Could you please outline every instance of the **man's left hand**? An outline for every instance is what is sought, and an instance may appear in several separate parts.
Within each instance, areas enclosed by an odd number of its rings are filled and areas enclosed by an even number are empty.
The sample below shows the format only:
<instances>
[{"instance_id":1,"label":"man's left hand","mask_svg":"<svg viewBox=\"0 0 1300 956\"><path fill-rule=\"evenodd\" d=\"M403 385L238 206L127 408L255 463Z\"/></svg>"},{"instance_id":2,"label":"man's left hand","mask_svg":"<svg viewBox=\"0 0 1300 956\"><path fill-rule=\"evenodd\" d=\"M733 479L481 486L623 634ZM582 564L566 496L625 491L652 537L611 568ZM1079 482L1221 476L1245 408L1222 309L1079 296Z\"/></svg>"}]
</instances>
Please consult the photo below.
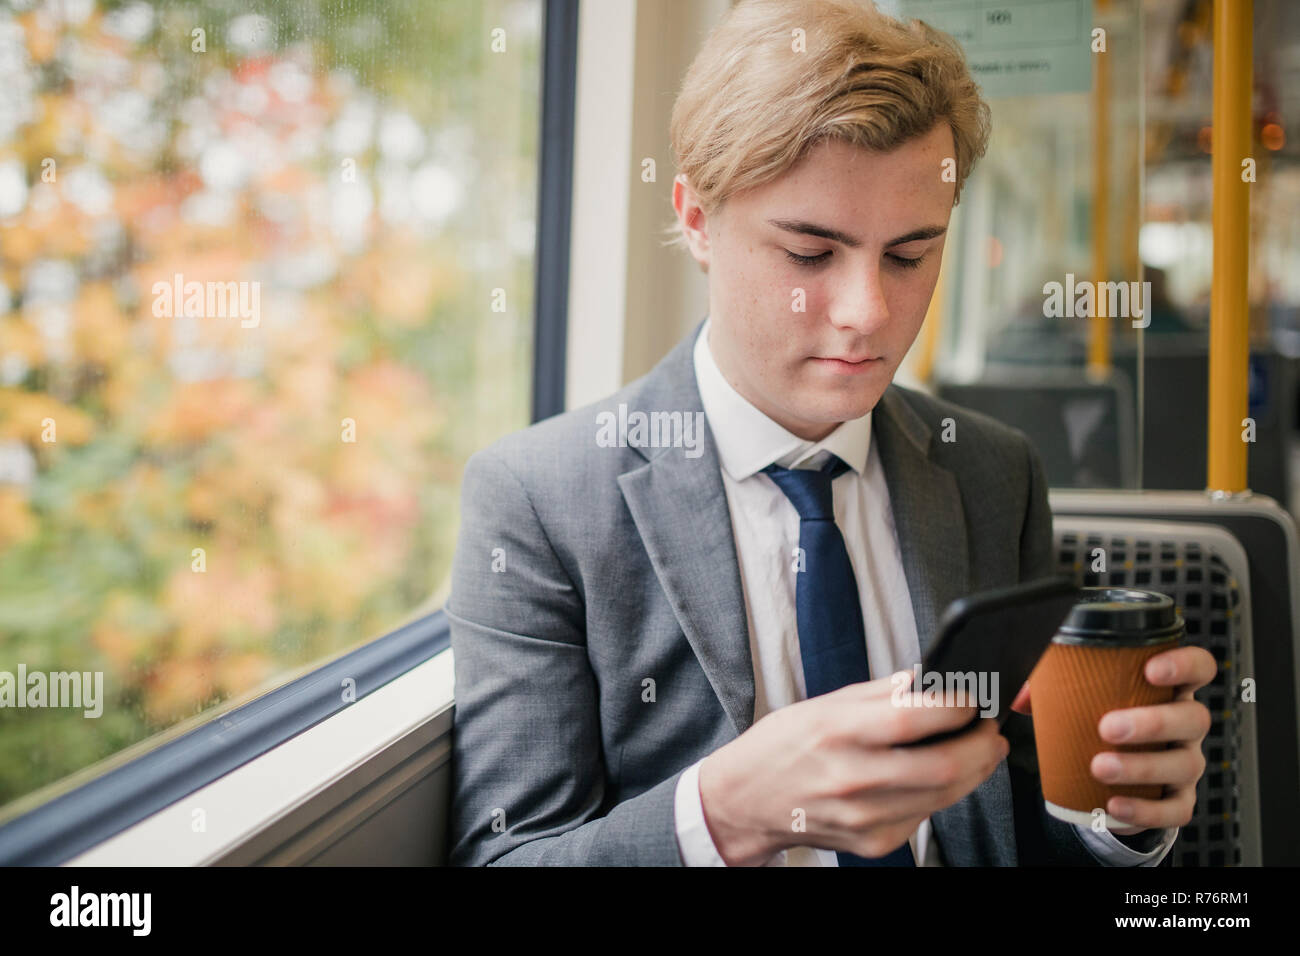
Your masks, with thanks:
<instances>
[{"instance_id":1,"label":"man's left hand","mask_svg":"<svg viewBox=\"0 0 1300 956\"><path fill-rule=\"evenodd\" d=\"M1168 703L1106 712L1099 724L1101 740L1117 744L1170 743L1169 749L1138 753L1103 751L1094 756L1090 768L1095 778L1107 784L1162 784L1164 789L1162 798L1155 800L1112 796L1105 809L1115 819L1129 822L1132 827L1116 828L1111 832L1126 836L1148 828L1182 827L1190 822L1196 799L1196 785L1207 765L1200 746L1211 726L1211 712L1194 698L1195 691L1213 681L1218 665L1211 653L1200 647L1180 647L1151 657L1145 665L1145 677L1152 685L1176 687L1174 699ZM1020 712L1031 713L1028 685L1024 685L1012 708Z\"/></svg>"},{"instance_id":2,"label":"man's left hand","mask_svg":"<svg viewBox=\"0 0 1300 956\"><path fill-rule=\"evenodd\" d=\"M1095 755L1090 768L1095 778L1109 784L1163 784L1165 793L1160 800L1112 797L1105 808L1113 818L1133 824L1133 831L1115 829L1120 834L1147 828L1181 827L1191 821L1196 798L1196 784L1207 766L1201 745L1212 724L1209 709L1193 699L1194 692L1214 680L1218 664L1210 653L1201 647L1181 647L1151 657L1145 665L1145 677L1152 685L1176 687L1174 699L1164 704L1110 711L1099 721L1099 734L1105 742L1131 744L1170 742L1170 748L1154 752L1124 753L1106 750Z\"/></svg>"}]
</instances>

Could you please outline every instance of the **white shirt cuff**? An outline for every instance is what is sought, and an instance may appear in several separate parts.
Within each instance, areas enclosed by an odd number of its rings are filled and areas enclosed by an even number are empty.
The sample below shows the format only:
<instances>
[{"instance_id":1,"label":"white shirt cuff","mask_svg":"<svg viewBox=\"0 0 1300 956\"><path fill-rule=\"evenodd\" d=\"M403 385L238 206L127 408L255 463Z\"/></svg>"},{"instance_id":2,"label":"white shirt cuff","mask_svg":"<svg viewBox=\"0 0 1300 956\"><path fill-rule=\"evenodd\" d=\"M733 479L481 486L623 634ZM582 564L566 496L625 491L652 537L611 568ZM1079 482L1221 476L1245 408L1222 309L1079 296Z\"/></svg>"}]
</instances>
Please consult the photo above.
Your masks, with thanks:
<instances>
[{"instance_id":1,"label":"white shirt cuff","mask_svg":"<svg viewBox=\"0 0 1300 956\"><path fill-rule=\"evenodd\" d=\"M1103 864L1115 866L1125 866L1156 867L1171 850L1180 828L1166 828L1160 841L1152 850L1144 852L1125 845L1109 830L1098 831L1087 825L1075 825L1076 831L1089 851Z\"/></svg>"},{"instance_id":2,"label":"white shirt cuff","mask_svg":"<svg viewBox=\"0 0 1300 956\"><path fill-rule=\"evenodd\" d=\"M700 761L698 761L682 772L675 790L674 814L678 849L684 866L726 866L725 862L717 851L707 827L704 816L698 781Z\"/></svg>"},{"instance_id":3,"label":"white shirt cuff","mask_svg":"<svg viewBox=\"0 0 1300 956\"><path fill-rule=\"evenodd\" d=\"M698 761L682 772L675 790L674 811L677 845L684 866L727 866L716 847L708 830L704 815L698 781L700 762ZM784 865L786 856L785 851L781 851L767 861L764 866Z\"/></svg>"}]
</instances>

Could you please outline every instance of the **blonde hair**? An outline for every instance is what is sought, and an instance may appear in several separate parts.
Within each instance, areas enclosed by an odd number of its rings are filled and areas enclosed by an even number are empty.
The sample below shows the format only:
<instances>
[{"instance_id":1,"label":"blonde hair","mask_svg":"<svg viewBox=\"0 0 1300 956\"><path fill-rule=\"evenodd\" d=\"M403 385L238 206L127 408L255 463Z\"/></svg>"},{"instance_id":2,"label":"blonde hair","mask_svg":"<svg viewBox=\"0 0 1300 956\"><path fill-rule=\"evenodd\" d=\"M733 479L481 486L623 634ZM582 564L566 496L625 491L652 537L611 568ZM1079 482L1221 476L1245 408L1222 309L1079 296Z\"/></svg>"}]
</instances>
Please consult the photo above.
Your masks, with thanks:
<instances>
[{"instance_id":1,"label":"blonde hair","mask_svg":"<svg viewBox=\"0 0 1300 956\"><path fill-rule=\"evenodd\" d=\"M695 191L705 215L712 215L730 196L778 178L822 139L835 138L872 150L890 151L946 119L952 130L955 155L955 206L966 178L987 147L991 114L968 70L963 52L951 37L916 19L901 21L885 15L868 0L742 0L710 34L685 75L671 115L670 134L675 166ZM686 245L676 220L665 230L674 236L666 245ZM795 52L796 29L804 31L804 50Z\"/></svg>"}]
</instances>

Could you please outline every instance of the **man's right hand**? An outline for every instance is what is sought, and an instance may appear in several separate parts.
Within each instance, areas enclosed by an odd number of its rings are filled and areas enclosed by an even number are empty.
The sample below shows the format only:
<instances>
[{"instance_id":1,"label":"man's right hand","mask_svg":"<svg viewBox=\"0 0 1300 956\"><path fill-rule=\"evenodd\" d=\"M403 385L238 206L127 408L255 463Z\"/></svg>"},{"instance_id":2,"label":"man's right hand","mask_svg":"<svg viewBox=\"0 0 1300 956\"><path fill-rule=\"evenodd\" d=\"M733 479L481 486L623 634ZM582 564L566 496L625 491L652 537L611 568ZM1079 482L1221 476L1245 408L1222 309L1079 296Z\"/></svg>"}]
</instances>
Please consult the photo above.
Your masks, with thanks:
<instances>
[{"instance_id":1,"label":"man's right hand","mask_svg":"<svg viewBox=\"0 0 1300 956\"><path fill-rule=\"evenodd\" d=\"M760 865L782 849L799 845L846 851L865 857L880 857L900 847L925 818L963 798L994 772L1011 747L992 719L979 720L977 728L940 743L902 748L894 746L960 727L976 715L978 706L921 706L921 696L905 686L901 675L859 683L772 711L737 738L706 757L699 769L699 786L706 824L717 850L728 865ZM804 830L794 830L795 820L802 819ZM898 705L905 698L912 706Z\"/></svg>"}]
</instances>

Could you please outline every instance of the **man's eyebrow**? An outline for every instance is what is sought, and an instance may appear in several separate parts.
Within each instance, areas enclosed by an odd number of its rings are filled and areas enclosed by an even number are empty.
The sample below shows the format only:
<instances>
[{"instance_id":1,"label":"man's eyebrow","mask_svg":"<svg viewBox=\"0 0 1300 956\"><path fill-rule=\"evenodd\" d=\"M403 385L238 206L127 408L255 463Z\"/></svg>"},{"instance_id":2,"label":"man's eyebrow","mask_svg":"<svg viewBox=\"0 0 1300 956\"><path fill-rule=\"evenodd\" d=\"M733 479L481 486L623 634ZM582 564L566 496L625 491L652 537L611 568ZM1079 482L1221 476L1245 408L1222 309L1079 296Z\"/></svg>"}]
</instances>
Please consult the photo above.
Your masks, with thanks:
<instances>
[{"instance_id":1,"label":"man's eyebrow","mask_svg":"<svg viewBox=\"0 0 1300 956\"><path fill-rule=\"evenodd\" d=\"M861 240L844 232L801 220L769 219L769 224L789 232L828 239L842 244L850 248L858 248L863 244ZM913 241L931 239L946 233L946 227L936 226L925 226L888 241L885 245L889 247Z\"/></svg>"}]
</instances>

